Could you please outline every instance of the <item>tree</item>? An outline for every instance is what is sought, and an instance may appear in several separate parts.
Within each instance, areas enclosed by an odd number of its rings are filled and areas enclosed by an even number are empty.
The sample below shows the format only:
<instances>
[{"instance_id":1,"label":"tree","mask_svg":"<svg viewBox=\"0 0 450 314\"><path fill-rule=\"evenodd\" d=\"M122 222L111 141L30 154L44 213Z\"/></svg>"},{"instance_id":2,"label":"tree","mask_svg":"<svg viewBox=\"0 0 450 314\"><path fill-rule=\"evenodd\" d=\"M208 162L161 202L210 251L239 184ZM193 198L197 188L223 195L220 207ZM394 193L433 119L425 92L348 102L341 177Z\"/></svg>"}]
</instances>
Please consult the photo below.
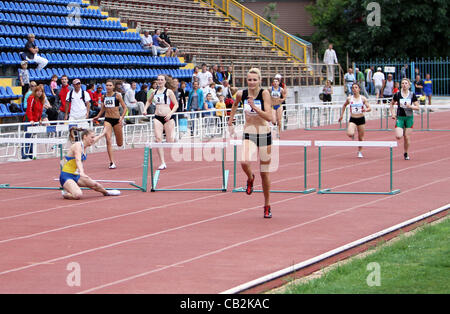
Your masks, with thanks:
<instances>
[{"instance_id":1,"label":"tree","mask_svg":"<svg viewBox=\"0 0 450 314\"><path fill-rule=\"evenodd\" d=\"M450 21L447 12L449 5L447 0L380 0L376 1L370 0L319 0L306 8L311 15L311 23L318 29L310 39L320 54L326 49L329 43L333 43L338 56L344 57L348 53L351 60L366 60L380 58L410 59L426 57L441 57L449 55L449 46L450 32L448 26ZM380 26L370 26L370 19L373 12L369 4L374 2L379 3L380 9Z\"/></svg>"},{"instance_id":2,"label":"tree","mask_svg":"<svg viewBox=\"0 0 450 314\"><path fill-rule=\"evenodd\" d=\"M276 12L277 3L269 3L268 5L264 7L263 16L267 21L273 24L276 24L277 21L279 16Z\"/></svg>"}]
</instances>

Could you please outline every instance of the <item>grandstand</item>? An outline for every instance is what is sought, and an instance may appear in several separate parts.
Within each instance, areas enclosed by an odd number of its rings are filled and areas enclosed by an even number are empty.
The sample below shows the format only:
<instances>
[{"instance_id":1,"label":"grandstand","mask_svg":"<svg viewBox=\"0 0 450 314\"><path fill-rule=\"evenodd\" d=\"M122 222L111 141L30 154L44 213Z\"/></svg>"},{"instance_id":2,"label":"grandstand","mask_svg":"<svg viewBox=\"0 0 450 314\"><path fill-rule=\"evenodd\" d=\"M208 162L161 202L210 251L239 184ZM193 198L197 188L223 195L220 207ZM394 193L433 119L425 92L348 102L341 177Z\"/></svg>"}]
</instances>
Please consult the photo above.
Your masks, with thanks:
<instances>
[{"instance_id":1,"label":"grandstand","mask_svg":"<svg viewBox=\"0 0 450 314\"><path fill-rule=\"evenodd\" d=\"M305 44L265 21L236 2L230 1L225 11L218 1L180 0L138 0L128 1L92 0L31 0L19 1L1 0L0 5L0 65L2 69L0 76L0 101L6 105L0 108L0 119L24 115L10 113L8 104L12 101L20 104L22 91L17 81L18 71L28 34L35 34L35 42L39 49L39 55L48 60L47 67L38 71L32 61L29 65L30 80L47 85L54 74L60 77L65 74L71 79L78 78L83 81L83 87L89 83L104 83L107 79L132 80L138 82L137 92L143 83L150 83L160 72L188 82L192 79L193 67L202 63L233 66L234 75L232 85L241 87L245 85L244 76L249 67L256 66L261 68L264 76L263 84L269 86L271 77L278 73L284 74L286 84L292 86L321 84L323 76L320 70L305 65L307 58L313 52ZM169 27L171 38L183 57L152 56L150 52L142 48L140 31L146 29L152 31Z\"/></svg>"}]
</instances>

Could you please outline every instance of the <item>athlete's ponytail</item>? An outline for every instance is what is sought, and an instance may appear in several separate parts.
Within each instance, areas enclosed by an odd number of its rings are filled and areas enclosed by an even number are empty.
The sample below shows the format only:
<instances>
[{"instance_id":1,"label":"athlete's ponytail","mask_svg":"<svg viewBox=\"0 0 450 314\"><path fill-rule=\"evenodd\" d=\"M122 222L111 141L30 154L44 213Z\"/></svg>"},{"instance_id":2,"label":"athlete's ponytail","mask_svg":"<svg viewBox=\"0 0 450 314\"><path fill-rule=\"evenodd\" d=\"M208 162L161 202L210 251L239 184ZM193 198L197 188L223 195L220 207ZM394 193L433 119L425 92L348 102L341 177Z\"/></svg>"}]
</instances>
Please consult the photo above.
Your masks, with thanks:
<instances>
[{"instance_id":1,"label":"athlete's ponytail","mask_svg":"<svg viewBox=\"0 0 450 314\"><path fill-rule=\"evenodd\" d=\"M75 127L71 127L69 131L69 141L73 143L80 141L86 136L93 132L92 130Z\"/></svg>"}]
</instances>

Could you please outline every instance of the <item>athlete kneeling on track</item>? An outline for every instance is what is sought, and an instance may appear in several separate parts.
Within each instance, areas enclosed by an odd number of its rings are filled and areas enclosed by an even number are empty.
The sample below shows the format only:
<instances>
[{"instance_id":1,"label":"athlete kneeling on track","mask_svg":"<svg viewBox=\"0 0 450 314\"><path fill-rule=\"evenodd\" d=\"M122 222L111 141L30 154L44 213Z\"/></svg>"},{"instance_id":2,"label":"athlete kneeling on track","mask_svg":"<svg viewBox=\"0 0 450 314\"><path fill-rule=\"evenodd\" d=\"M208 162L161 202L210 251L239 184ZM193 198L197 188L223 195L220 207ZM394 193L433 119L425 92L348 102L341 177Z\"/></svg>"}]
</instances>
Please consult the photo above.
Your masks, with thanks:
<instances>
[{"instance_id":1,"label":"athlete kneeling on track","mask_svg":"<svg viewBox=\"0 0 450 314\"><path fill-rule=\"evenodd\" d=\"M116 190L107 190L99 183L93 180L84 172L83 163L87 158L86 149L94 144L106 134L105 128L99 136L95 136L94 132L91 130L76 128L71 128L70 131L69 139L72 144L67 154L62 161L62 165L60 177L60 184L63 189L62 194L65 199L79 200L83 195L81 187L86 187L101 193L105 196L115 196L120 195L120 191ZM76 142L76 132L80 132L81 136L80 141Z\"/></svg>"}]
</instances>

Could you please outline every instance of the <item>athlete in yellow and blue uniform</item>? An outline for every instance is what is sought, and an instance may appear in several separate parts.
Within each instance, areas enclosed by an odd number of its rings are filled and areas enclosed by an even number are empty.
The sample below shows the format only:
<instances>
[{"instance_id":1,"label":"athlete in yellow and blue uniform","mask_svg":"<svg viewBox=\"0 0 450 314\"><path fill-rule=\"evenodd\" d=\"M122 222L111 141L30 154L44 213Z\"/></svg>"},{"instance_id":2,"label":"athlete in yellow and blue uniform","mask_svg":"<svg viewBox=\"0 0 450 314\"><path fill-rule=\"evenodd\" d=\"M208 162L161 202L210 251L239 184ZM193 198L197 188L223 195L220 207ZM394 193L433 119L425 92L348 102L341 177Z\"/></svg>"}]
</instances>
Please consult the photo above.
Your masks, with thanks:
<instances>
[{"instance_id":1,"label":"athlete in yellow and blue uniform","mask_svg":"<svg viewBox=\"0 0 450 314\"><path fill-rule=\"evenodd\" d=\"M87 187L101 193L106 196L120 195L120 191L116 190L107 190L99 183L91 179L84 171L82 163L87 160L87 156L85 149L94 144L106 134L105 130L97 137L92 130L87 130L74 128L70 128L70 141L75 143L72 144L67 154L64 158L60 176L60 184L63 189L62 194L65 199L80 199L82 195L81 187ZM75 141L75 132L81 132L80 141L76 143Z\"/></svg>"}]
</instances>

